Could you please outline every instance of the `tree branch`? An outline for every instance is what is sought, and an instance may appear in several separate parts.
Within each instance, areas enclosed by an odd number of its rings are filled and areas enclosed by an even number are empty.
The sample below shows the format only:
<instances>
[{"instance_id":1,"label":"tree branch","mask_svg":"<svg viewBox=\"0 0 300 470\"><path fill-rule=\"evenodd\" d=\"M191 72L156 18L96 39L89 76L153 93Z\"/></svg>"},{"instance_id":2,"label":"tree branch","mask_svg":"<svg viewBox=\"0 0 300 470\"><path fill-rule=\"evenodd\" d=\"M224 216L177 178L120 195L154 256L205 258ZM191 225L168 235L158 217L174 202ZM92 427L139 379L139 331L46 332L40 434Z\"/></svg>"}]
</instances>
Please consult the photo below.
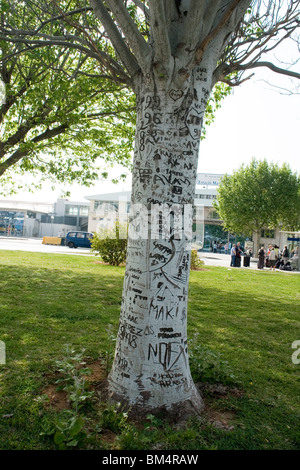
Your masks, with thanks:
<instances>
[{"instance_id":1,"label":"tree branch","mask_svg":"<svg viewBox=\"0 0 300 470\"><path fill-rule=\"evenodd\" d=\"M120 114L124 112L126 113L130 111L134 111L133 112L137 109L135 107L131 107L126 109L120 110L117 109L117 110L109 112L105 112L91 113L86 116L86 119L90 119L92 120L98 117L116 116L120 116ZM122 119L126 119L127 118L123 116Z\"/></svg>"},{"instance_id":2,"label":"tree branch","mask_svg":"<svg viewBox=\"0 0 300 470\"><path fill-rule=\"evenodd\" d=\"M2 123L4 118L10 109L16 102L20 97L22 97L27 90L30 86L30 80L28 80L20 89L18 92L11 96L9 96L0 108L0 123Z\"/></svg>"},{"instance_id":3,"label":"tree branch","mask_svg":"<svg viewBox=\"0 0 300 470\"><path fill-rule=\"evenodd\" d=\"M206 4L205 0L191 0L190 7L186 18L184 24L183 30L179 42L185 45L184 49L194 50L199 41L202 30L199 26L202 22ZM198 34L195 33L198 31Z\"/></svg>"},{"instance_id":4,"label":"tree branch","mask_svg":"<svg viewBox=\"0 0 300 470\"><path fill-rule=\"evenodd\" d=\"M30 32L18 31L18 37L11 37L12 33L7 31L0 33L0 40L7 41L14 43L19 43L29 45L36 45L41 47L48 46L58 46L76 49L84 53L90 57L99 60L99 54L92 51L81 45L66 41L64 37L52 37L48 39L39 40L24 38L26 37L20 37L21 35L24 36L29 34ZM34 34L32 31L31 33L33 36ZM8 34L4 36L3 33Z\"/></svg>"},{"instance_id":5,"label":"tree branch","mask_svg":"<svg viewBox=\"0 0 300 470\"><path fill-rule=\"evenodd\" d=\"M139 69L139 65L137 61L126 45L119 31L103 3L102 0L90 0L91 6L92 6L96 16L101 22L109 37L116 51L120 58L132 78L137 73Z\"/></svg>"},{"instance_id":6,"label":"tree branch","mask_svg":"<svg viewBox=\"0 0 300 470\"><path fill-rule=\"evenodd\" d=\"M283 6L283 2L276 2L270 0L266 4L267 8L263 8L262 15L259 14L260 5L257 2L257 9L253 8L251 14L243 19L238 27L227 43L227 47L214 74L216 80L220 79L223 80L229 74L235 71L242 71L257 67L265 66L276 72L295 78L299 78L299 74L288 69L284 69L280 66L262 61L262 56L270 52L279 46L283 42L288 39L295 40L292 35L299 29L299 10L300 0L292 0ZM239 79L235 77L234 84L240 83Z\"/></svg>"},{"instance_id":7,"label":"tree branch","mask_svg":"<svg viewBox=\"0 0 300 470\"><path fill-rule=\"evenodd\" d=\"M266 67L276 73L289 76L290 77L300 79L300 73L295 72L290 70L281 68L277 66L270 62L264 61L260 61L262 62L255 62L247 64L242 65L242 64L238 65L234 70L238 71L242 71L260 67Z\"/></svg>"},{"instance_id":8,"label":"tree branch","mask_svg":"<svg viewBox=\"0 0 300 470\"><path fill-rule=\"evenodd\" d=\"M155 63L165 65L169 63L171 56L171 49L165 12L164 0L157 0L150 4L150 23L152 34L154 41L155 52L154 59Z\"/></svg>"},{"instance_id":9,"label":"tree branch","mask_svg":"<svg viewBox=\"0 0 300 470\"><path fill-rule=\"evenodd\" d=\"M49 100L47 97L44 102L40 111L35 113L35 115L29 119L23 124L20 125L16 132L9 137L7 139L5 142L0 142L0 159L3 158L6 153L8 148L12 147L22 141L25 137L28 132L39 122L43 119L47 117L51 111L51 106L49 106Z\"/></svg>"},{"instance_id":10,"label":"tree branch","mask_svg":"<svg viewBox=\"0 0 300 470\"><path fill-rule=\"evenodd\" d=\"M144 3L143 3L139 0L132 0L135 5L145 14L145 18L148 20L149 20L150 14L148 9Z\"/></svg>"},{"instance_id":11,"label":"tree branch","mask_svg":"<svg viewBox=\"0 0 300 470\"><path fill-rule=\"evenodd\" d=\"M50 139L65 132L70 126L69 124L64 124L52 129L45 129L47 130L32 139L31 140L30 142L36 143L41 142L41 141Z\"/></svg>"},{"instance_id":12,"label":"tree branch","mask_svg":"<svg viewBox=\"0 0 300 470\"><path fill-rule=\"evenodd\" d=\"M76 14L85 12L89 11L93 11L91 7L82 7L84 8L79 8L75 10L68 12L52 17L49 19L45 21L44 20L36 31L38 33L42 28L43 30L44 26L57 20L61 19L65 19L66 17L70 17Z\"/></svg>"},{"instance_id":13,"label":"tree branch","mask_svg":"<svg viewBox=\"0 0 300 470\"><path fill-rule=\"evenodd\" d=\"M22 150L18 149L4 162L0 163L0 177L5 173L8 168L16 163L29 154L29 150L25 150L21 151Z\"/></svg>"},{"instance_id":14,"label":"tree branch","mask_svg":"<svg viewBox=\"0 0 300 470\"><path fill-rule=\"evenodd\" d=\"M229 0L223 0L216 0L213 4L209 3L209 5L205 5L205 10L203 16L201 27L201 33L200 40L203 40L211 31L214 25L220 20L220 16L224 13L224 8L228 7ZM224 7L224 1L226 2Z\"/></svg>"},{"instance_id":15,"label":"tree branch","mask_svg":"<svg viewBox=\"0 0 300 470\"><path fill-rule=\"evenodd\" d=\"M129 46L143 71L147 71L147 58L150 52L150 49L137 27L130 15L127 9L122 0L105 0L111 10L126 39L128 42Z\"/></svg>"},{"instance_id":16,"label":"tree branch","mask_svg":"<svg viewBox=\"0 0 300 470\"><path fill-rule=\"evenodd\" d=\"M30 39L26 37L19 37L22 36L29 35L29 32L18 31L18 37L10 37L13 33L9 32L4 36L0 33L0 40L11 42L11 43L24 44L28 47L33 44L35 47L56 46L77 50L85 54L89 57L96 59L99 63L112 73L112 79L116 82L121 82L131 86L129 78L124 72L120 65L107 54L100 50L94 51L80 44L66 41L64 37L47 36L49 39ZM67 36L73 39L79 39L74 36ZM30 34L33 35L36 33L32 32Z\"/></svg>"},{"instance_id":17,"label":"tree branch","mask_svg":"<svg viewBox=\"0 0 300 470\"><path fill-rule=\"evenodd\" d=\"M30 129L31 129L32 125L29 121L25 124L20 126L17 131L4 142L0 142L0 159L2 159L5 155L9 147L12 147L22 140L26 135Z\"/></svg>"},{"instance_id":18,"label":"tree branch","mask_svg":"<svg viewBox=\"0 0 300 470\"><path fill-rule=\"evenodd\" d=\"M224 32L224 27L230 20L235 12L236 12L237 8L241 3L251 3L251 1L247 2L244 2L244 0L232 0L229 4L228 8L226 8L225 12L218 23L206 37L202 41L196 51L195 58L196 63L199 64L201 61L206 49L210 44L218 35L223 29Z\"/></svg>"},{"instance_id":19,"label":"tree branch","mask_svg":"<svg viewBox=\"0 0 300 470\"><path fill-rule=\"evenodd\" d=\"M10 157L0 164L0 176L2 176L8 168L12 166L28 155L30 153L30 149L22 149L18 148ZM39 135L30 140L29 142L34 143L38 143L44 140L47 140L63 133L69 128L69 124L64 124L52 129L48 129Z\"/></svg>"}]
</instances>

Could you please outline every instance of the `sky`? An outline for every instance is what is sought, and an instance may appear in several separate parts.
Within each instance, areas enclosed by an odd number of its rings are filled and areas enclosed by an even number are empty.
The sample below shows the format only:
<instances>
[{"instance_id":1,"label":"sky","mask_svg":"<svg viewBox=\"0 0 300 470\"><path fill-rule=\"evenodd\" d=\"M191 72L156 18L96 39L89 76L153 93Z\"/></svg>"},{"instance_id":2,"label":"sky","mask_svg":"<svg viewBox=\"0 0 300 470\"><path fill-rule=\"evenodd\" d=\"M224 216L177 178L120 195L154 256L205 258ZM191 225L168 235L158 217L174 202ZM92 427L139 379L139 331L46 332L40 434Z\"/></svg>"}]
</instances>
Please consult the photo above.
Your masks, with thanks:
<instances>
[{"instance_id":1,"label":"sky","mask_svg":"<svg viewBox=\"0 0 300 470\"><path fill-rule=\"evenodd\" d=\"M206 139L201 142L198 169L198 173L231 173L239 168L242 163L249 164L253 157L259 160L265 159L278 164L288 163L292 170L300 174L300 85L286 77L280 76L265 68L256 70L254 77L239 87L235 87L231 95L224 99L221 107L216 113L215 121L207 129ZM126 181L116 185L109 181L99 181L92 187L87 188L76 185L67 188L59 186L57 190L52 192L49 186L45 184L42 191L34 193L20 193L7 198L15 200L53 202L61 196L61 192L66 189L71 190L71 195L68 199L76 201L84 201L85 196L127 190L131 190L131 177ZM111 173L109 179L113 178L122 171L116 170ZM295 91L293 94L289 94L281 88Z\"/></svg>"},{"instance_id":2,"label":"sky","mask_svg":"<svg viewBox=\"0 0 300 470\"><path fill-rule=\"evenodd\" d=\"M248 164L254 156L258 160L264 159L275 162L281 165L287 161L293 171L300 173L300 148L299 144L300 126L300 88L298 95L281 95L278 90L263 82L261 78L254 78L253 82L249 81L233 90L233 94L224 100L222 107L217 113L215 121L208 129L206 139L201 142L198 171L203 172L230 173L239 168L242 163ZM261 77L265 76L271 80L268 73L260 73Z\"/></svg>"}]
</instances>

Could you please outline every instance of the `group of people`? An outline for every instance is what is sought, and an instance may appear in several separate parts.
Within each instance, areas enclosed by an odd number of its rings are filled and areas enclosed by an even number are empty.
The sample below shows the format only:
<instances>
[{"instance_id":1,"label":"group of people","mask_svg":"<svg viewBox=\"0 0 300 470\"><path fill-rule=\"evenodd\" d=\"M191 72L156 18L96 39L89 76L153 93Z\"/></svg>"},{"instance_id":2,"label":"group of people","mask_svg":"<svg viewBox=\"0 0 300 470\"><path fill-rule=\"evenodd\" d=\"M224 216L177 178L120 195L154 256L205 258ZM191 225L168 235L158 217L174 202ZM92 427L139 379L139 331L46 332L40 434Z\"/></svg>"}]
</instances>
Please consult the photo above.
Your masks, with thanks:
<instances>
[{"instance_id":1,"label":"group of people","mask_svg":"<svg viewBox=\"0 0 300 470\"><path fill-rule=\"evenodd\" d=\"M248 267L250 264L250 259L253 254L251 248L248 248L244 253L244 249L240 242L236 242L238 243L232 245L230 255L231 253L231 261L230 266L233 267L239 267L241 266L241 262L242 254L244 257L244 266Z\"/></svg>"},{"instance_id":2,"label":"group of people","mask_svg":"<svg viewBox=\"0 0 300 470\"><path fill-rule=\"evenodd\" d=\"M292 270L292 265L291 260L297 262L298 260L298 253L299 249L298 245L290 254L287 245L285 245L282 251L279 249L278 245L269 245L268 250L265 249L263 244L258 253L258 263L257 265L258 269L263 269L264 267L268 267L272 270L279 269L288 270Z\"/></svg>"},{"instance_id":3,"label":"group of people","mask_svg":"<svg viewBox=\"0 0 300 470\"><path fill-rule=\"evenodd\" d=\"M297 269L298 264L299 248L297 245L290 253L286 244L282 250L280 250L278 245L270 245L266 250L263 244L258 252L258 259L257 268L259 269L270 268L270 270L280 269L287 270ZM235 244L233 244L230 252L231 258L230 267L241 267L242 255L244 259L244 267L250 267L250 259L253 255L252 249L248 248L245 252L243 247L239 241Z\"/></svg>"},{"instance_id":4,"label":"group of people","mask_svg":"<svg viewBox=\"0 0 300 470\"><path fill-rule=\"evenodd\" d=\"M228 243L220 243L216 241L212 242L211 243L211 251L214 253L221 253L223 249L226 255L228 251Z\"/></svg>"}]
</instances>

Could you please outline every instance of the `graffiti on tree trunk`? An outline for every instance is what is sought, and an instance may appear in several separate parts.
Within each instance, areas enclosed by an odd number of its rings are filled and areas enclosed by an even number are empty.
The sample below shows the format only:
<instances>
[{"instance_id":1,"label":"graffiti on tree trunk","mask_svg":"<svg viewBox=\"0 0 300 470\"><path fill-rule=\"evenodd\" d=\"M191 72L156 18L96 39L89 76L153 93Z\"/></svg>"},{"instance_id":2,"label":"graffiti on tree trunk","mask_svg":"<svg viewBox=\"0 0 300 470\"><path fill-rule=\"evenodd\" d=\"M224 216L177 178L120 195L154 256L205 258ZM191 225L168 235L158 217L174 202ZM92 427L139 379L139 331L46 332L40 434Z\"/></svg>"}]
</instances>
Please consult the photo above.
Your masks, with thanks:
<instances>
[{"instance_id":1,"label":"graffiti on tree trunk","mask_svg":"<svg viewBox=\"0 0 300 470\"><path fill-rule=\"evenodd\" d=\"M123 391L127 388L132 391L135 387L141 403L155 401L155 390L167 388L174 391L173 402L180 401L180 390L186 390L192 382L189 371L186 328L188 287L190 264L190 252L187 242L191 240L192 208L194 196L200 138L206 103L210 93L207 81L207 68L198 66L193 87L185 91L172 87L168 93L157 94L146 88L139 98L137 108L137 124L135 157L133 173L132 203L143 206L144 222L139 221L139 213L132 214L133 234L143 230L144 237L129 236L121 320L118 335L116 353L113 368L110 376L112 385L117 389L119 384ZM191 227L186 231L183 226L187 224Z\"/></svg>"}]
</instances>

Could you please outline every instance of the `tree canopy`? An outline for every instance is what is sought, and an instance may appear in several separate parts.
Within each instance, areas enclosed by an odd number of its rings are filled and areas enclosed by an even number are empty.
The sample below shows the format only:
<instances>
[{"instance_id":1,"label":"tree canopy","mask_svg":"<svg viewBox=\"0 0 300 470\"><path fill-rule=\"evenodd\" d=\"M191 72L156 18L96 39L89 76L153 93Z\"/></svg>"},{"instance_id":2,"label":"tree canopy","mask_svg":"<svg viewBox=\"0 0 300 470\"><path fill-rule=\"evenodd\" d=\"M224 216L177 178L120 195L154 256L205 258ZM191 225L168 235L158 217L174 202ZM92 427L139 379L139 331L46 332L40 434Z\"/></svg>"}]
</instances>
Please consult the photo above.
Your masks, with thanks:
<instances>
[{"instance_id":1,"label":"tree canopy","mask_svg":"<svg viewBox=\"0 0 300 470\"><path fill-rule=\"evenodd\" d=\"M214 90L209 99L204 123L210 124L222 98L230 93L230 87L238 85L252 76L256 67L267 67L276 72L294 78L300 78L297 68L263 60L263 56L272 51L286 39L299 42L299 0L272 1L221 0L212 5L199 1L175 1L169 3L161 0L152 5L147 1L122 1L111 0L105 3L100 0L43 1L27 0L21 2L2 0L1 5L2 16L0 22L1 76L6 88L7 98L0 111L0 177L6 174L6 180L13 182L13 173L31 173L52 181L69 182L79 181L89 186L100 174L107 176L106 168L98 169L99 156L107 163L118 162L128 167L131 162L133 143L134 98L129 89L136 89L135 77L141 72L145 74L154 64L155 75L168 76L171 57L182 64L180 75L185 75L190 67L200 63L206 50L211 48L219 34L224 34L222 49L213 77ZM180 29L175 34L171 27L176 15L182 16ZM201 138L206 135L204 125ZM230 32L234 22L237 26Z\"/></svg>"},{"instance_id":2,"label":"tree canopy","mask_svg":"<svg viewBox=\"0 0 300 470\"><path fill-rule=\"evenodd\" d=\"M223 222L226 229L232 233L241 234L250 236L264 228L274 228L280 226L284 229L297 230L300 226L300 177L285 164L281 167L273 163L269 164L266 160L260 161L253 159L249 165L243 165L231 175L225 175L222 179L218 191L217 199L213 204Z\"/></svg>"},{"instance_id":3,"label":"tree canopy","mask_svg":"<svg viewBox=\"0 0 300 470\"><path fill-rule=\"evenodd\" d=\"M21 2L14 0L3 0L1 7L3 12L0 25L0 39L15 45L22 44L22 49L48 47L56 47L62 50L71 49L93 59L99 66L103 75L117 83L121 83L134 87L134 77L141 70L147 73L149 66L154 65L159 73L163 73L172 57L181 61L183 66L200 64L205 52L220 34L224 36L217 66L214 72L214 82L223 81L236 86L249 77L244 77L245 72L261 67L267 67L275 72L300 79L300 73L289 66L282 67L277 63L262 59L288 38L299 44L299 0L219 0L215 2L192 0L157 1L152 3L142 0L109 0L105 3L101 0L55 0L47 1L25 0ZM180 26L175 35L172 27L177 16L181 17Z\"/></svg>"},{"instance_id":4,"label":"tree canopy","mask_svg":"<svg viewBox=\"0 0 300 470\"><path fill-rule=\"evenodd\" d=\"M124 87L108 81L101 77L91 60L77 55L71 51L61 51L50 48L34 49L20 55L14 53L7 43L2 41L2 54L8 58L1 62L0 72L6 89L6 99L0 110L0 176L5 175L4 181L13 181L13 174L28 172L38 178L39 183L44 179L62 182L78 182L88 186L101 175L105 177L107 173L107 166L117 161L127 167L131 166L135 113L135 98ZM98 166L102 159L102 170ZM21 45L17 45L15 49L19 50Z\"/></svg>"},{"instance_id":5,"label":"tree canopy","mask_svg":"<svg viewBox=\"0 0 300 470\"><path fill-rule=\"evenodd\" d=\"M6 182L5 195L8 187L13 192L16 174L24 174L28 172L36 177L35 188L45 180L71 183L78 182L87 186L100 176L106 177L108 167L117 163L130 168L133 148L135 111L135 99L124 79L124 85L116 76L110 77L95 59L67 46L61 48L26 46L18 42L13 45L2 39L1 43L0 75L6 91L6 100L1 104L0 115L0 174L2 189ZM207 126L213 121L216 109L220 107L221 100L230 93L231 86L219 83L215 87L207 106L203 133L204 137ZM37 25L38 17L34 16L29 2L25 3L20 10L20 5L15 5L10 9L3 1L3 8L15 25L22 17L24 21ZM53 34L53 22L46 22L42 30ZM104 167L98 167L101 160Z\"/></svg>"}]
</instances>

